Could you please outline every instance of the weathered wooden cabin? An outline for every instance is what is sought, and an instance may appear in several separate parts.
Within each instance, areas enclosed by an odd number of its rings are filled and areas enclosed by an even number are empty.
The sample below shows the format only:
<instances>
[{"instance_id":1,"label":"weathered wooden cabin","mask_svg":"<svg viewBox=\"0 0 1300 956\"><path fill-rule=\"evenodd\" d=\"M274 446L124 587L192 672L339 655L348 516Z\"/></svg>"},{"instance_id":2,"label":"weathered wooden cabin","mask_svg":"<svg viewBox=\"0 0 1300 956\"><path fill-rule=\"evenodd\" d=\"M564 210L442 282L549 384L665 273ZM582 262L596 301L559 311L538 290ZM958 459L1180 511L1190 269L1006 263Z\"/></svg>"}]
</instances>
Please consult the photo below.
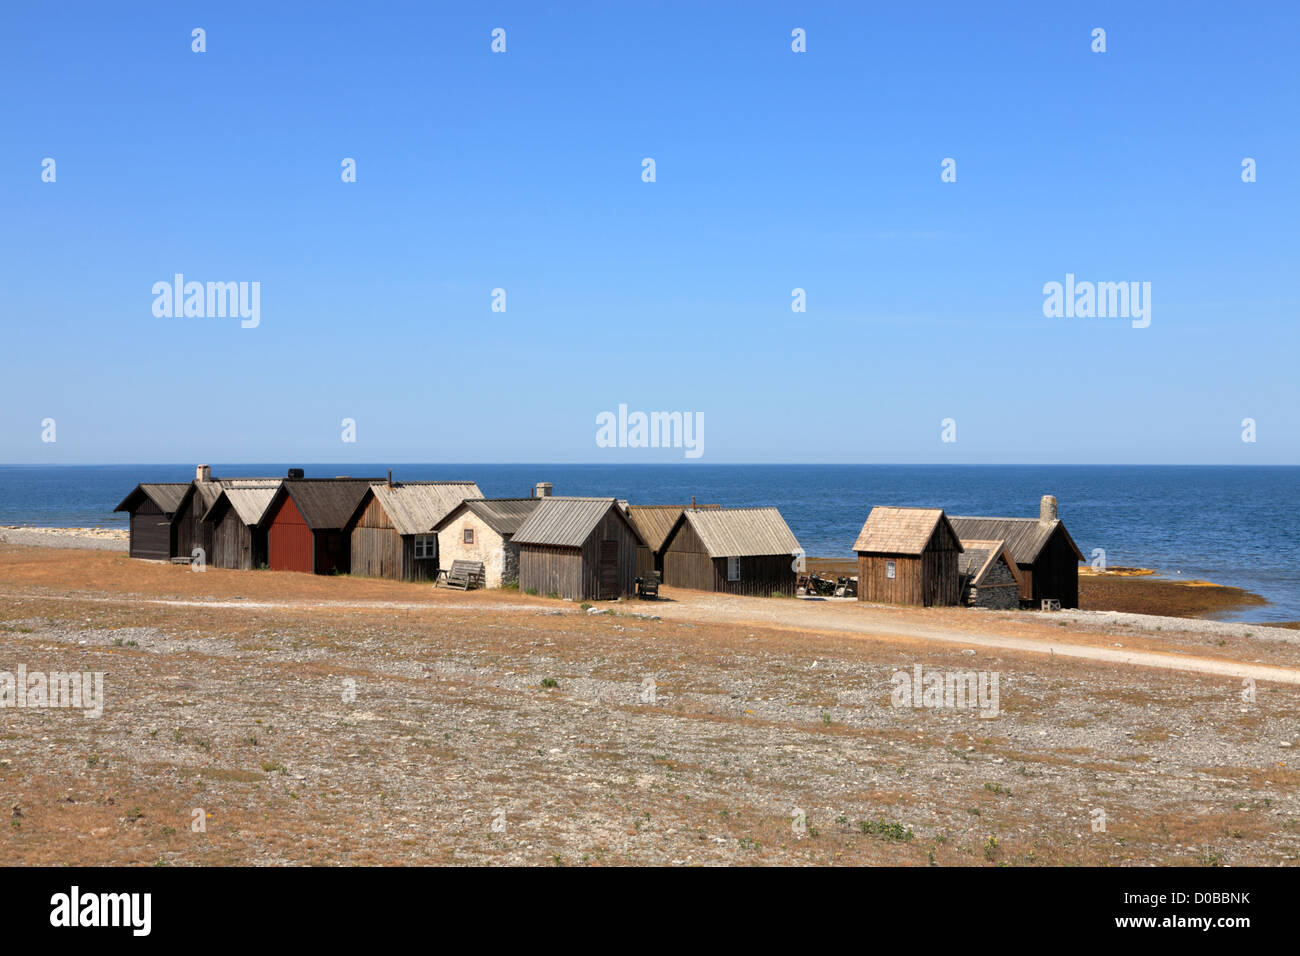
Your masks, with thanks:
<instances>
[{"instance_id":1,"label":"weathered wooden cabin","mask_svg":"<svg viewBox=\"0 0 1300 956\"><path fill-rule=\"evenodd\" d=\"M275 493L258 527L267 533L267 564L271 569L323 574L351 572L350 541L345 526L370 487L378 479L318 479L293 478L283 481Z\"/></svg>"},{"instance_id":2,"label":"weathered wooden cabin","mask_svg":"<svg viewBox=\"0 0 1300 956\"><path fill-rule=\"evenodd\" d=\"M1078 608L1078 564L1085 559L1059 518L1056 497L1048 495L1041 498L1039 518L973 517L951 517L951 523L961 540L1003 540L1018 568L1021 578L1020 598L1023 604L1037 609L1045 599L1057 599L1063 608Z\"/></svg>"},{"instance_id":3,"label":"weathered wooden cabin","mask_svg":"<svg viewBox=\"0 0 1300 956\"><path fill-rule=\"evenodd\" d=\"M176 554L173 518L190 486L189 482L141 483L113 510L129 512L129 556L135 558L167 561Z\"/></svg>"},{"instance_id":4,"label":"weathered wooden cabin","mask_svg":"<svg viewBox=\"0 0 1300 956\"><path fill-rule=\"evenodd\" d=\"M267 549L267 532L262 520L279 487L279 481L254 479L247 481L230 480L223 483L221 492L203 517L210 543L208 562L212 567L247 570L256 569L268 564Z\"/></svg>"},{"instance_id":5,"label":"weathered wooden cabin","mask_svg":"<svg viewBox=\"0 0 1300 956\"><path fill-rule=\"evenodd\" d=\"M656 572L663 581L663 545L686 506L666 505L629 505L626 511L631 522L646 543L637 548L636 571L638 577L647 578L651 572ZM720 504L690 506L704 509L717 510Z\"/></svg>"},{"instance_id":6,"label":"weathered wooden cabin","mask_svg":"<svg viewBox=\"0 0 1300 956\"><path fill-rule=\"evenodd\" d=\"M543 497L514 534L513 542L519 546L519 584L523 590L575 600L610 600L634 593L636 572L636 547L644 543L615 498Z\"/></svg>"},{"instance_id":7,"label":"weathered wooden cabin","mask_svg":"<svg viewBox=\"0 0 1300 956\"><path fill-rule=\"evenodd\" d=\"M961 540L963 550L959 557L959 568L961 579L961 603L967 606L1002 610L1015 609L1020 606L1021 574L1004 541Z\"/></svg>"},{"instance_id":8,"label":"weathered wooden cabin","mask_svg":"<svg viewBox=\"0 0 1300 956\"><path fill-rule=\"evenodd\" d=\"M195 478L189 485L173 517L174 557L195 558L195 549L201 549L204 563L209 563L212 549L211 526L204 523L204 517L222 491L222 481L212 479L209 465L197 465Z\"/></svg>"},{"instance_id":9,"label":"weathered wooden cabin","mask_svg":"<svg viewBox=\"0 0 1300 956\"><path fill-rule=\"evenodd\" d=\"M794 595L796 588L795 561L801 552L800 545L776 507L748 508L684 509L668 533L662 548L663 583L669 586L747 595L770 596L774 594Z\"/></svg>"},{"instance_id":10,"label":"weathered wooden cabin","mask_svg":"<svg viewBox=\"0 0 1300 956\"><path fill-rule=\"evenodd\" d=\"M395 482L387 481L373 484L367 489L346 525L345 530L350 539L351 574L415 581L435 580L440 564L436 524L467 497L482 498L482 493L475 483L468 481L441 481Z\"/></svg>"},{"instance_id":11,"label":"weathered wooden cabin","mask_svg":"<svg viewBox=\"0 0 1300 956\"><path fill-rule=\"evenodd\" d=\"M858 596L860 601L928 606L949 606L958 604L960 597L960 579L958 561L962 548L957 533L941 509L908 508L876 506L872 509L854 546L858 556Z\"/></svg>"},{"instance_id":12,"label":"weathered wooden cabin","mask_svg":"<svg viewBox=\"0 0 1300 956\"><path fill-rule=\"evenodd\" d=\"M454 560L481 562L484 566L484 586L492 589L519 582L519 546L513 538L542 499L531 497L503 499L468 498L449 512L434 528L438 538L438 550L441 565L449 567Z\"/></svg>"}]
</instances>

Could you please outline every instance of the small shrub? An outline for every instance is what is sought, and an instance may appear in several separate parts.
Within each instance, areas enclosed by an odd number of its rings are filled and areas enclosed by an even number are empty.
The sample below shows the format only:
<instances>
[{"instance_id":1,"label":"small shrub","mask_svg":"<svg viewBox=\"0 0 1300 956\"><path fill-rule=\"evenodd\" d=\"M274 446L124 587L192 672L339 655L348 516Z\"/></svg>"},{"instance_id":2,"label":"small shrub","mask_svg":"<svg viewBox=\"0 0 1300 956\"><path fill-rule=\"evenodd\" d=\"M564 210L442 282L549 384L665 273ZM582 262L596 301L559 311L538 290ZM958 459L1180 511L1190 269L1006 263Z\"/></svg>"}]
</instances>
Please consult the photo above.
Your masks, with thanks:
<instances>
[{"instance_id":1,"label":"small shrub","mask_svg":"<svg viewBox=\"0 0 1300 956\"><path fill-rule=\"evenodd\" d=\"M881 836L887 839L902 842L910 842L914 837L913 831L898 822L860 820L858 824L860 831L864 834Z\"/></svg>"}]
</instances>

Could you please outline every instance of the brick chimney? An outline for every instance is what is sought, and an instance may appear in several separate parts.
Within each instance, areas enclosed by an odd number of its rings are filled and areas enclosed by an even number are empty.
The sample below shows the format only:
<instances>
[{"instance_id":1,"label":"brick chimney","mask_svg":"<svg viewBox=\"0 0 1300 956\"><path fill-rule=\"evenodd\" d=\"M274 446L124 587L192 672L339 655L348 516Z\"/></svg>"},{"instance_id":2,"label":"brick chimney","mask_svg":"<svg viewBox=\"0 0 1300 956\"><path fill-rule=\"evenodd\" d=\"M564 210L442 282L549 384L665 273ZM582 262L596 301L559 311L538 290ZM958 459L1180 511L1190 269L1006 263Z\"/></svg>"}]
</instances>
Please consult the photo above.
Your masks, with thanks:
<instances>
[{"instance_id":1,"label":"brick chimney","mask_svg":"<svg viewBox=\"0 0 1300 956\"><path fill-rule=\"evenodd\" d=\"M553 492L553 485L549 482L539 482L535 487L536 497L540 498L551 497Z\"/></svg>"},{"instance_id":2,"label":"brick chimney","mask_svg":"<svg viewBox=\"0 0 1300 956\"><path fill-rule=\"evenodd\" d=\"M211 470L209 465L205 464L201 464L196 467L196 475L195 480L199 482L211 482Z\"/></svg>"},{"instance_id":3,"label":"brick chimney","mask_svg":"<svg viewBox=\"0 0 1300 956\"><path fill-rule=\"evenodd\" d=\"M1043 495L1040 504L1040 515L1039 522L1045 524L1054 522L1058 520L1058 506L1057 497L1050 495Z\"/></svg>"}]
</instances>

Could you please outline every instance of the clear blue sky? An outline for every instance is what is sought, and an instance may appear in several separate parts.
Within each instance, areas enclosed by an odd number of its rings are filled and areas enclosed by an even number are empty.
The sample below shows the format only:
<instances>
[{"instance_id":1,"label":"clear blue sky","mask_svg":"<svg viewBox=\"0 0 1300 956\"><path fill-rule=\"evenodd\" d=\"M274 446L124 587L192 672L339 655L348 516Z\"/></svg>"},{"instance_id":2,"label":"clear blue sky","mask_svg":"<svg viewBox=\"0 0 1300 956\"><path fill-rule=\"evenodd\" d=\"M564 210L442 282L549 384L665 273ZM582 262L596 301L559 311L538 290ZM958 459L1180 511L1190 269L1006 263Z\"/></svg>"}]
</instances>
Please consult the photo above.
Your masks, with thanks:
<instances>
[{"instance_id":1,"label":"clear blue sky","mask_svg":"<svg viewBox=\"0 0 1300 956\"><path fill-rule=\"evenodd\" d=\"M682 461L682 453L595 447L595 415L625 402L631 409L703 412L706 462L1300 463L1298 232L1300 205L1300 6L1294 3L752 4L366 4L166 3L125 5L8 3L0 17L0 322L0 462L180 461ZM1123 319L1044 319L1042 286L1069 273L1082 280L1151 282L1152 325L1139 330ZM179 272L194 280L261 282L261 326L247 330L231 319L154 317L152 284ZM807 314L790 312L792 288L807 289ZM342 158L357 159L358 182L340 182ZM191 28L207 30L207 53L191 53ZM507 53L490 52L492 28L507 30ZM341 443L341 419L357 420L357 443ZM957 183L939 181L943 158L957 160ZM790 51L792 28L807 30L807 53ZM1258 182L1241 182L1242 158L1257 160ZM494 287L507 289L507 312L489 311ZM940 421L957 420L957 442L940 442ZM1107 53L1090 51L1092 28L1106 29ZM1257 420L1257 443L1240 441L1244 417ZM41 182L42 158L56 159L57 182ZM641 182L642 158L656 159L657 182ZM40 441L44 418L56 419L57 442Z\"/></svg>"}]
</instances>

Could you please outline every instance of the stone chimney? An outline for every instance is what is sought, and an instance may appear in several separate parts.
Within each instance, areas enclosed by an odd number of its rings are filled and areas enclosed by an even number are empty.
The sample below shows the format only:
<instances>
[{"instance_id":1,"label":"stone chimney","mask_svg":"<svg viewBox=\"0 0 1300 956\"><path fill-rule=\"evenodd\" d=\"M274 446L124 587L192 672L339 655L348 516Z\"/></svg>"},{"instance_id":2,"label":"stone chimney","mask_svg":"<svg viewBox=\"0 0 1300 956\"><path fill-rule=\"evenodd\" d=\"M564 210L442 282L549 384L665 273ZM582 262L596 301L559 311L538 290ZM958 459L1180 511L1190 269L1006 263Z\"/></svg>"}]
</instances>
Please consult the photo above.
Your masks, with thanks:
<instances>
[{"instance_id":1,"label":"stone chimney","mask_svg":"<svg viewBox=\"0 0 1300 956\"><path fill-rule=\"evenodd\" d=\"M201 464L196 467L196 475L195 480L199 482L211 482L211 470L209 465L205 464Z\"/></svg>"},{"instance_id":2,"label":"stone chimney","mask_svg":"<svg viewBox=\"0 0 1300 956\"><path fill-rule=\"evenodd\" d=\"M538 482L535 489L536 497L540 498L551 497L553 492L553 485L549 482Z\"/></svg>"},{"instance_id":3,"label":"stone chimney","mask_svg":"<svg viewBox=\"0 0 1300 956\"><path fill-rule=\"evenodd\" d=\"M1058 520L1058 506L1057 497L1050 495L1045 495L1041 497L1040 508L1040 516L1039 521L1046 524Z\"/></svg>"}]
</instances>

